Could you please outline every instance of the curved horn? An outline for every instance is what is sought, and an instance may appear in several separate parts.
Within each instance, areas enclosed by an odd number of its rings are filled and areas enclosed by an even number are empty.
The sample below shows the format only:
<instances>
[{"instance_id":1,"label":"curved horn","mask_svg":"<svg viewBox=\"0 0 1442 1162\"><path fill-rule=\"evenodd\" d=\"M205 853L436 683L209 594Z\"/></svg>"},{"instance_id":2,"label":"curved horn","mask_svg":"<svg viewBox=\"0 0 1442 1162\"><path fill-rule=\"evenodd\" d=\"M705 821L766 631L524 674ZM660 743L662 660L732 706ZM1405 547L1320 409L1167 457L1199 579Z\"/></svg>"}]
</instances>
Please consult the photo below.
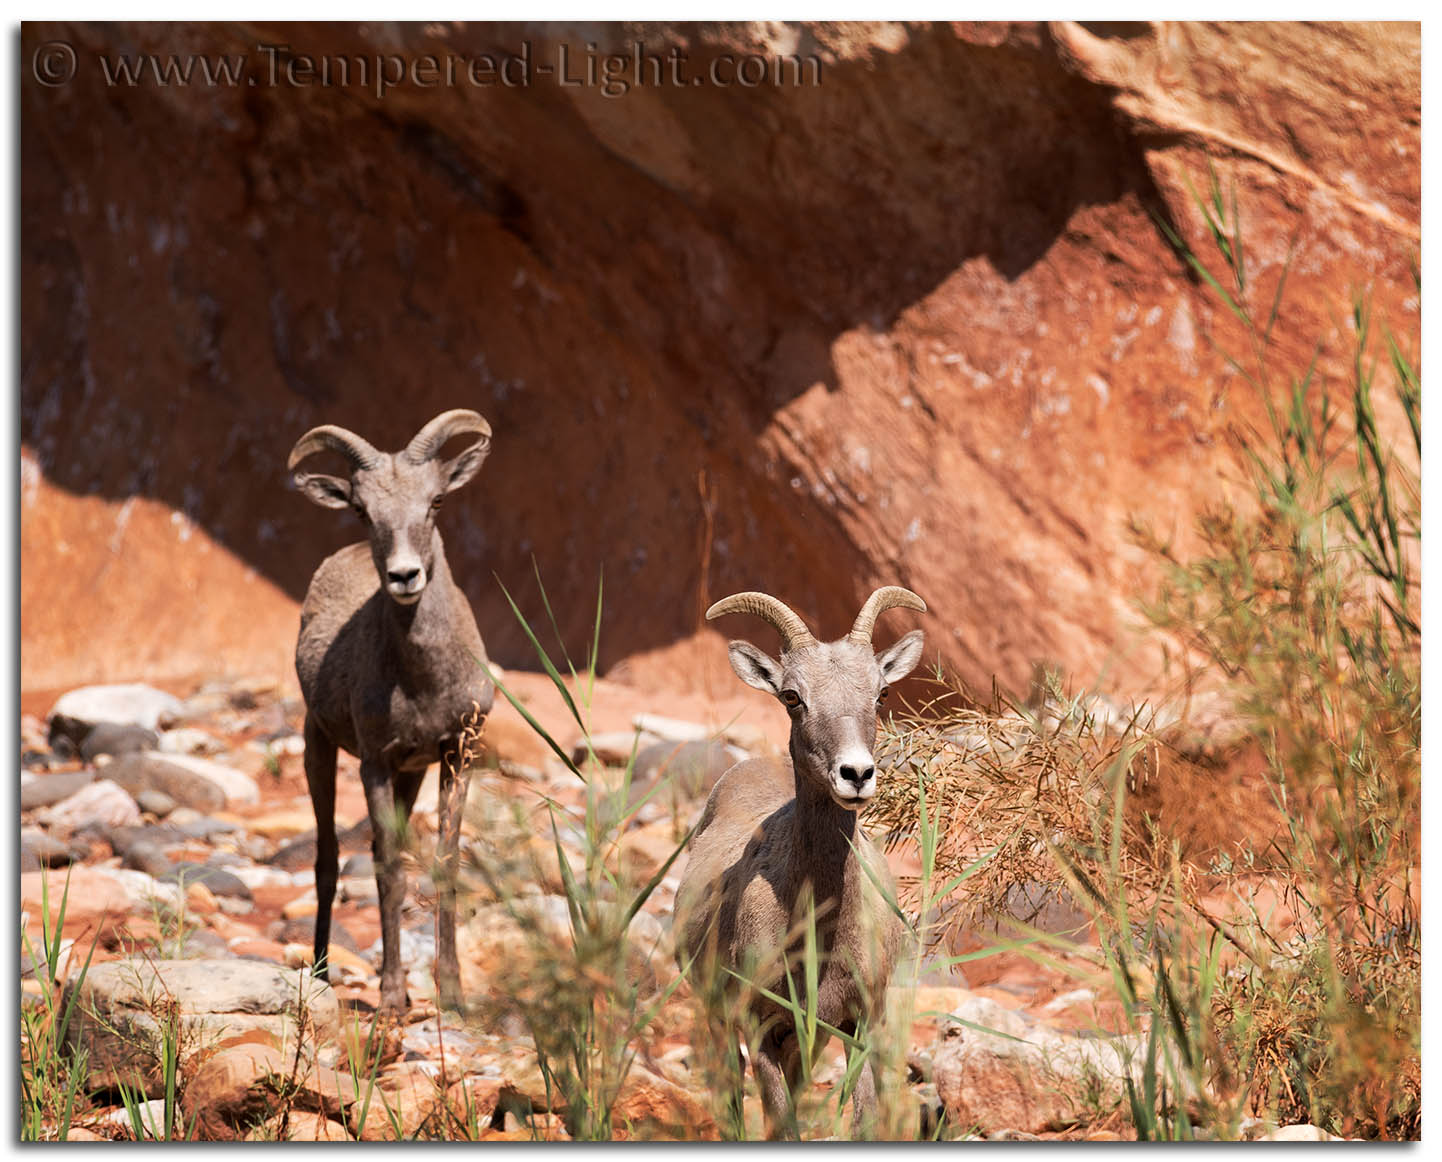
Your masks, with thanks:
<instances>
[{"instance_id":1,"label":"curved horn","mask_svg":"<svg viewBox=\"0 0 1442 1162\"><path fill-rule=\"evenodd\" d=\"M785 604L773 596L759 592L749 591L732 595L713 604L706 612L706 620L712 620L727 613L747 613L759 616L774 626L781 634L783 652L815 643L815 639L800 617Z\"/></svg>"},{"instance_id":2,"label":"curved horn","mask_svg":"<svg viewBox=\"0 0 1442 1162\"><path fill-rule=\"evenodd\" d=\"M913 592L898 586L887 586L875 590L862 607L848 635L851 639L867 646L871 644L875 623L879 615L890 608L903 607L923 612L927 609L923 600Z\"/></svg>"},{"instance_id":3,"label":"curved horn","mask_svg":"<svg viewBox=\"0 0 1442 1162\"><path fill-rule=\"evenodd\" d=\"M431 459L448 440L455 436L467 433L476 433L485 441L489 441L491 434L490 424L478 413L468 409L453 409L437 416L425 425L410 441L403 453L410 462L419 464Z\"/></svg>"},{"instance_id":4,"label":"curved horn","mask_svg":"<svg viewBox=\"0 0 1442 1162\"><path fill-rule=\"evenodd\" d=\"M300 461L313 453L324 450L335 451L346 457L354 468L372 468L380 458L380 454L370 443L349 430L333 425L323 425L309 430L295 445L288 458L288 470L293 470Z\"/></svg>"}]
</instances>

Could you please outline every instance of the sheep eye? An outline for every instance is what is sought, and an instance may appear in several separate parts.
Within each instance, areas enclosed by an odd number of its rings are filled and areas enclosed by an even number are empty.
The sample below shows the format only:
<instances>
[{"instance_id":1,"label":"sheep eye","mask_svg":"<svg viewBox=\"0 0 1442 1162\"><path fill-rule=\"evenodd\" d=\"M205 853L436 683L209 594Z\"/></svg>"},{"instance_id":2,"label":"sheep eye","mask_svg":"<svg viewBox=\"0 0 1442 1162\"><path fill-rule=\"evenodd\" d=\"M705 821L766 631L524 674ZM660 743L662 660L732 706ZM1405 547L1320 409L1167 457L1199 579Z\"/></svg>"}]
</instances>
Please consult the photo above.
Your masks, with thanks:
<instances>
[{"instance_id":1,"label":"sheep eye","mask_svg":"<svg viewBox=\"0 0 1442 1162\"><path fill-rule=\"evenodd\" d=\"M879 692L877 699L878 703L884 703L887 699L890 692L889 687L883 686Z\"/></svg>"},{"instance_id":2,"label":"sheep eye","mask_svg":"<svg viewBox=\"0 0 1442 1162\"><path fill-rule=\"evenodd\" d=\"M443 495L437 495L431 502L430 508L431 506L432 511L438 510L442 505L444 499Z\"/></svg>"},{"instance_id":3,"label":"sheep eye","mask_svg":"<svg viewBox=\"0 0 1442 1162\"><path fill-rule=\"evenodd\" d=\"M784 703L788 708L795 708L801 706L801 699L798 693L793 690L784 690L781 696Z\"/></svg>"}]
</instances>

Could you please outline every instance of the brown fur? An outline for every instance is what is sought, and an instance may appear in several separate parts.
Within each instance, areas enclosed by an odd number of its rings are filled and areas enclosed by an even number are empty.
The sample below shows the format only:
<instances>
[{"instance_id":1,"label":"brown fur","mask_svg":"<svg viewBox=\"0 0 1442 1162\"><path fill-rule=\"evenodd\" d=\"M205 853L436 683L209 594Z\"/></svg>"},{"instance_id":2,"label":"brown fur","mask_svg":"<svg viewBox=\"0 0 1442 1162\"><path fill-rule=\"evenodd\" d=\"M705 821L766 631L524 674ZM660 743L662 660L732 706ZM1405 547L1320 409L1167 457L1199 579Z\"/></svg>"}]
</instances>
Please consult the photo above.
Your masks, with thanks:
<instances>
[{"instance_id":1,"label":"brown fur","mask_svg":"<svg viewBox=\"0 0 1442 1162\"><path fill-rule=\"evenodd\" d=\"M691 843L676 906L680 954L697 962L701 981L725 969L760 976L750 982L786 998L788 964L798 1000L806 995L797 965L805 946L806 902L814 899L820 968L816 1016L847 1034L863 1022L875 1029L905 930L861 865L862 860L894 899L895 892L886 862L861 831L855 810L874 789L874 775L855 782L838 774L869 763L876 730L876 706L886 683L905 675L920 654L920 634L914 632L874 658L869 648L849 639L824 645L813 641L786 652L779 663L743 642L732 642L732 663L742 680L779 695L803 698L792 713L791 760L749 759L730 768L713 789ZM750 991L746 1010L761 1034L752 1056L772 1137L795 1132L793 1096L801 1068L794 1018L788 1008ZM873 1131L876 1105L874 1070L867 1061L857 1084L852 1132L861 1135ZM732 997L739 986L722 971Z\"/></svg>"},{"instance_id":2,"label":"brown fur","mask_svg":"<svg viewBox=\"0 0 1442 1162\"><path fill-rule=\"evenodd\" d=\"M339 866L334 820L337 749L358 756L371 821L382 927L381 1008L400 1013L407 1005L399 942L399 914L408 885L400 859L401 838L428 765L441 763L437 863L436 975L440 1004L451 1009L462 1006L455 940L455 889L461 812L468 778L460 762L460 736L468 721L478 727L493 703L494 688L486 673L487 658L468 600L452 579L434 519L443 494L464 484L479 467L490 438L446 463L435 461L432 447L422 459L376 453L367 445L349 480L298 473L295 480L312 500L328 507L356 509L369 529L369 542L352 544L327 558L314 574L302 608L295 665L306 704L305 769L317 823L315 964L323 977ZM304 438L296 452L308 455Z\"/></svg>"}]
</instances>

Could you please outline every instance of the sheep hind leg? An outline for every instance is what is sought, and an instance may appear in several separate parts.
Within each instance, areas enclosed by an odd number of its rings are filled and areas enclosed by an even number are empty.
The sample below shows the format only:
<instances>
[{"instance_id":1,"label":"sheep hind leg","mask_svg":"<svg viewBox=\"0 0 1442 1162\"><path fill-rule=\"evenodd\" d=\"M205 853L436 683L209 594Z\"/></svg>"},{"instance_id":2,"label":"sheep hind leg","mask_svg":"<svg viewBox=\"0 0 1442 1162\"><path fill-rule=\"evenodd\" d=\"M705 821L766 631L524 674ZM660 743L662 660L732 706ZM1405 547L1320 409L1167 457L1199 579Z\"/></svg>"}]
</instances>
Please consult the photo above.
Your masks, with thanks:
<instances>
[{"instance_id":1,"label":"sheep hind leg","mask_svg":"<svg viewBox=\"0 0 1442 1162\"><path fill-rule=\"evenodd\" d=\"M765 1115L767 1139L800 1138L792 1093L801 1073L799 1049L794 1033L788 1030L778 1034L770 1034L763 1038L752 1058Z\"/></svg>"},{"instance_id":2,"label":"sheep hind leg","mask_svg":"<svg viewBox=\"0 0 1442 1162\"><path fill-rule=\"evenodd\" d=\"M316 843L315 886L317 901L313 951L313 973L321 979L329 981L328 951L333 905L339 871L338 846L335 825L336 773L337 745L321 731L312 716L307 715L304 726L304 765L308 788L316 820Z\"/></svg>"},{"instance_id":3,"label":"sheep hind leg","mask_svg":"<svg viewBox=\"0 0 1442 1162\"><path fill-rule=\"evenodd\" d=\"M439 798L439 827L433 876L437 891L435 925L437 998L440 1008L463 1012L463 1003L456 940L457 879L459 871L459 838L470 773L459 765L458 740L447 740L441 751Z\"/></svg>"}]
</instances>

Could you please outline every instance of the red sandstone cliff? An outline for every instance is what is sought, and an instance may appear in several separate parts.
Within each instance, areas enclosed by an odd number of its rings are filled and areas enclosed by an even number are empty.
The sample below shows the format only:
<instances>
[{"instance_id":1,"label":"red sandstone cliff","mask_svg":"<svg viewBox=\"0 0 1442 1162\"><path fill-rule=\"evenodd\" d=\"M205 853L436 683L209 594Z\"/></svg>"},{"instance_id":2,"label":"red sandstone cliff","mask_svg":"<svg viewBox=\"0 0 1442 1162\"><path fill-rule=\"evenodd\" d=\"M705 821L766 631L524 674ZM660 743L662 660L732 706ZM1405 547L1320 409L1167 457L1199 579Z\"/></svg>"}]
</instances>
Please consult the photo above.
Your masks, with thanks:
<instances>
[{"instance_id":1,"label":"red sandstone cliff","mask_svg":"<svg viewBox=\"0 0 1442 1162\"><path fill-rule=\"evenodd\" d=\"M1332 329L1354 287L1373 286L1379 312L1414 328L1420 209L1420 33L1416 25L847 26L843 27L197 26L27 24L22 32L21 610L23 688L229 670L288 673L299 596L320 557L358 532L285 488L284 455L307 426L336 421L394 448L439 409L476 406L496 429L491 461L442 518L453 570L469 592L492 655L504 665L529 659L493 573L529 605L533 555L572 643L586 640L602 567L608 596L602 663L628 658L638 677L683 674L705 601L740 588L767 587L834 636L875 583L904 583L926 597L929 644L972 682L1021 685L1038 658L1123 687L1146 688L1154 656L1133 639L1131 603L1151 574L1125 533L1132 513L1178 530L1221 480L1224 428L1249 406L1209 343L1229 341L1226 318L1175 257L1154 218L1203 243L1187 184L1211 163L1242 205L1258 296L1268 296L1295 237L1287 322L1303 337ZM311 54L556 52L558 45L618 47L642 35L651 49L680 46L697 69L724 52L816 54L823 72L815 87L645 86L613 98L592 87L394 88L381 97L353 87L105 85L97 56L127 52L251 53L264 42ZM78 74L57 88L34 81L32 54L52 39L74 45Z\"/></svg>"}]
</instances>

